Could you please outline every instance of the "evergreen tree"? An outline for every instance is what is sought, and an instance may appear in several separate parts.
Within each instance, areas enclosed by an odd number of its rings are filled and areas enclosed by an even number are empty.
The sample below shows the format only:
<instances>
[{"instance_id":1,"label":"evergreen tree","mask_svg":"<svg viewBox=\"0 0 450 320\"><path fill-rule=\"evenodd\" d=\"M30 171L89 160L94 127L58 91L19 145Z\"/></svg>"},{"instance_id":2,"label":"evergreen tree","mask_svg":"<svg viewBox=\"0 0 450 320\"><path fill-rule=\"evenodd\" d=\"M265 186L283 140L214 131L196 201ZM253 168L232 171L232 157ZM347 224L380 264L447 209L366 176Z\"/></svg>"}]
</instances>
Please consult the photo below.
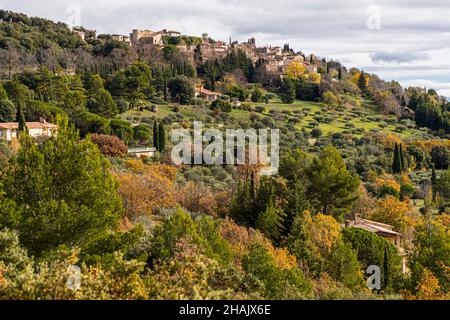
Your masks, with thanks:
<instances>
[{"instance_id":1,"label":"evergreen tree","mask_svg":"<svg viewBox=\"0 0 450 320\"><path fill-rule=\"evenodd\" d=\"M17 116L18 128L19 132L28 132L26 125L25 117L23 112L22 103L20 102L18 103L17 112Z\"/></svg>"},{"instance_id":2,"label":"evergreen tree","mask_svg":"<svg viewBox=\"0 0 450 320\"><path fill-rule=\"evenodd\" d=\"M343 80L342 68L339 68L338 73L338 78L339 80Z\"/></svg>"},{"instance_id":3,"label":"evergreen tree","mask_svg":"<svg viewBox=\"0 0 450 320\"><path fill-rule=\"evenodd\" d=\"M400 149L399 145L396 143L395 142L394 151L394 155L392 167L392 170L394 174L399 174L402 172L402 168L399 149Z\"/></svg>"},{"instance_id":4,"label":"evergreen tree","mask_svg":"<svg viewBox=\"0 0 450 320\"><path fill-rule=\"evenodd\" d=\"M166 137L165 128L163 124L164 123L160 123L158 127L158 144L157 142L158 148L158 150L161 154L165 149L166 145Z\"/></svg>"},{"instance_id":5,"label":"evergreen tree","mask_svg":"<svg viewBox=\"0 0 450 320\"><path fill-rule=\"evenodd\" d=\"M359 88L364 95L366 95L368 90L367 89L367 85L365 72L363 71L362 71L358 79L358 81L357 83Z\"/></svg>"},{"instance_id":6,"label":"evergreen tree","mask_svg":"<svg viewBox=\"0 0 450 320\"><path fill-rule=\"evenodd\" d=\"M318 157L313 160L311 165L305 170L305 174L309 181L307 192L317 211L322 210L323 214L329 214L338 215L337 218L352 206L359 196L357 190L360 184L359 177L348 171L345 163L339 151L333 147L326 147L321 152Z\"/></svg>"},{"instance_id":7,"label":"evergreen tree","mask_svg":"<svg viewBox=\"0 0 450 320\"><path fill-rule=\"evenodd\" d=\"M153 124L153 147L156 148L157 151L159 151L159 147L158 142L159 144L159 138L158 136L159 132L158 127L158 123L156 119Z\"/></svg>"},{"instance_id":8,"label":"evergreen tree","mask_svg":"<svg viewBox=\"0 0 450 320\"><path fill-rule=\"evenodd\" d=\"M432 163L432 168L431 183L433 187L436 186L437 178L435 167L434 163L433 165Z\"/></svg>"},{"instance_id":9,"label":"evergreen tree","mask_svg":"<svg viewBox=\"0 0 450 320\"><path fill-rule=\"evenodd\" d=\"M163 72L163 92L164 100L167 101L168 101L168 96L167 79L167 75L165 69Z\"/></svg>"},{"instance_id":10,"label":"evergreen tree","mask_svg":"<svg viewBox=\"0 0 450 320\"><path fill-rule=\"evenodd\" d=\"M283 211L275 207L274 202L273 204L273 199L270 199L264 212L261 214L259 216L256 223L256 227L268 238L272 240L276 243L280 241L283 230L284 215Z\"/></svg>"},{"instance_id":11,"label":"evergreen tree","mask_svg":"<svg viewBox=\"0 0 450 320\"><path fill-rule=\"evenodd\" d=\"M283 103L292 103L295 101L296 93L294 82L290 79L286 78L282 80L282 84L279 91L279 94Z\"/></svg>"},{"instance_id":12,"label":"evergreen tree","mask_svg":"<svg viewBox=\"0 0 450 320\"><path fill-rule=\"evenodd\" d=\"M289 190L289 195L287 203L284 209L285 215L283 230L284 235L286 236L290 234L294 221L299 214L303 214L303 212L310 209L310 205L306 195L306 191L303 182L299 181L295 181L293 185Z\"/></svg>"},{"instance_id":13,"label":"evergreen tree","mask_svg":"<svg viewBox=\"0 0 450 320\"><path fill-rule=\"evenodd\" d=\"M253 197L251 193L251 185L250 180L248 174L243 178L239 179L238 186L233 198L232 205L230 210L230 214L236 222L242 225L249 227L255 227L257 222L258 214L258 210L255 210L255 202Z\"/></svg>"},{"instance_id":14,"label":"evergreen tree","mask_svg":"<svg viewBox=\"0 0 450 320\"><path fill-rule=\"evenodd\" d=\"M13 219L0 212L0 224L19 231L21 243L33 254L39 255L43 251L51 250L63 245L83 248L92 244L109 232L117 228L117 224L123 212L122 201L117 190L118 186L115 179L110 172L109 161L102 156L96 145L88 140L80 140L78 132L72 127L68 125L68 120L58 121L58 134L39 146L27 135L21 136L21 146L16 158L11 160L11 168L5 177L5 185L9 186L5 190L3 202L5 198L13 201L16 212Z\"/></svg>"},{"instance_id":15,"label":"evergreen tree","mask_svg":"<svg viewBox=\"0 0 450 320\"><path fill-rule=\"evenodd\" d=\"M406 160L403 154L403 147L402 143L400 143L399 148L399 155L401 168L401 172L405 172L407 171L407 167Z\"/></svg>"},{"instance_id":16,"label":"evergreen tree","mask_svg":"<svg viewBox=\"0 0 450 320\"><path fill-rule=\"evenodd\" d=\"M389 252L389 247L385 245L383 264L383 289L384 291L389 290L392 284L392 274L390 257L391 255Z\"/></svg>"}]
</instances>

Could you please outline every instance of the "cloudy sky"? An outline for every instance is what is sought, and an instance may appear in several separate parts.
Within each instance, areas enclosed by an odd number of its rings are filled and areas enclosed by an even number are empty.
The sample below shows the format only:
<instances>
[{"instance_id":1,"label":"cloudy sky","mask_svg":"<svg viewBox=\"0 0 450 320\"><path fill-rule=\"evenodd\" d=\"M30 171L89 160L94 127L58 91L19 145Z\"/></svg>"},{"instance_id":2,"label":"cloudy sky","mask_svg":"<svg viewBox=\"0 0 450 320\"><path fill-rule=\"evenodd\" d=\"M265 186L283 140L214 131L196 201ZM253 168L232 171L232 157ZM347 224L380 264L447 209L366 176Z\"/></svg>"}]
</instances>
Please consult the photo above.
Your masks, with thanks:
<instances>
[{"instance_id":1,"label":"cloudy sky","mask_svg":"<svg viewBox=\"0 0 450 320\"><path fill-rule=\"evenodd\" d=\"M134 28L157 30L165 28L178 30L184 34L199 35L206 32L216 39L228 40L230 36L235 40L243 41L254 35L258 45L282 45L287 42L296 50L340 61L347 66L355 66L376 74L387 80L397 80L406 86L413 85L433 87L441 94L450 97L450 17L450 4L448 0L244 0L57 0L0 0L1 8L73 24L81 24L86 27L95 29L102 33L120 33L127 34Z\"/></svg>"}]
</instances>

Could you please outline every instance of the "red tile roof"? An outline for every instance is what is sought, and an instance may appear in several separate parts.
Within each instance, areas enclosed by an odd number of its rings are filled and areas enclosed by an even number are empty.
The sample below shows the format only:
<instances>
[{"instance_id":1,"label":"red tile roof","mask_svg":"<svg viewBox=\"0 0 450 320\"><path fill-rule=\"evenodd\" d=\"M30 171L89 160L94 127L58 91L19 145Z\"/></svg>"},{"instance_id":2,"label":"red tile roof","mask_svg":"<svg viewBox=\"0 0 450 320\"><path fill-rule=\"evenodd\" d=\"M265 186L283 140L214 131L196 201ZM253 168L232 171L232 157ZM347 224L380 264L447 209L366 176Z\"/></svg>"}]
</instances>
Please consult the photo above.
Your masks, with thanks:
<instances>
[{"instance_id":1,"label":"red tile roof","mask_svg":"<svg viewBox=\"0 0 450 320\"><path fill-rule=\"evenodd\" d=\"M198 88L195 90L199 93L202 93L208 95L222 95L222 93L216 92L211 91L206 89L202 87L203 88Z\"/></svg>"},{"instance_id":2,"label":"red tile roof","mask_svg":"<svg viewBox=\"0 0 450 320\"><path fill-rule=\"evenodd\" d=\"M53 129L57 128L57 125L45 122L26 122L26 127L29 129L42 129L46 128L49 129ZM4 123L0 123L0 129L18 129L18 123L16 122L8 122Z\"/></svg>"}]
</instances>

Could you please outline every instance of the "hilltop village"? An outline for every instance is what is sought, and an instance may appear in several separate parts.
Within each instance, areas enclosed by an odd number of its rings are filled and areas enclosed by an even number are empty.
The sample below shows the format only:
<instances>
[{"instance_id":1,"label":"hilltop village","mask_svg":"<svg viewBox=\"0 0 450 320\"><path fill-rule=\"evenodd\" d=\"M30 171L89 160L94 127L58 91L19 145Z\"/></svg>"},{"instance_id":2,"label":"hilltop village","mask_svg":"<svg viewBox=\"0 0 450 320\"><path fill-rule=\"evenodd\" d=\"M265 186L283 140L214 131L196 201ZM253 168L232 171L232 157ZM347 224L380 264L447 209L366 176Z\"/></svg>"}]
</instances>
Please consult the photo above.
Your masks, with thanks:
<instances>
[{"instance_id":1,"label":"hilltop village","mask_svg":"<svg viewBox=\"0 0 450 320\"><path fill-rule=\"evenodd\" d=\"M190 57L193 62L196 51L201 51L204 60L213 59L224 59L230 51L240 49L251 59L254 64L259 63L263 65L266 73L275 77L284 75L288 66L293 62L303 65L308 73L317 73L318 68L322 67L326 67L327 61L318 59L313 55L307 57L301 52L294 52L287 43L284 47L275 46L273 47L268 45L259 47L253 37L242 43L229 39L228 43L220 40L214 40L206 33L199 37L186 36L177 31L164 29L160 31L142 30L134 29L128 36L117 34L107 35L101 34L96 39L110 39L125 43L130 46L134 46L151 45L161 47L170 44L174 44L178 50ZM83 28L74 28L73 31L80 36L83 41L95 39L96 35L96 30L87 30Z\"/></svg>"}]
</instances>

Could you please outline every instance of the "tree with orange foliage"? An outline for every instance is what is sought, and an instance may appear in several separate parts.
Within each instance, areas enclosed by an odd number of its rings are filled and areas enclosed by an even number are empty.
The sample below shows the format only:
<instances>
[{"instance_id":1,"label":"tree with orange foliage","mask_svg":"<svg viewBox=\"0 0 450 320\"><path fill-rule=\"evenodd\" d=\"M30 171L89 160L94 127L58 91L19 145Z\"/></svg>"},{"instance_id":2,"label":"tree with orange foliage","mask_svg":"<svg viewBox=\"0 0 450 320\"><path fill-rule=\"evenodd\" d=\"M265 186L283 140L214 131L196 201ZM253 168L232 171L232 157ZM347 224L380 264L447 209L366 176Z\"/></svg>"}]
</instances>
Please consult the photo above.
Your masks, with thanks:
<instances>
[{"instance_id":1,"label":"tree with orange foliage","mask_svg":"<svg viewBox=\"0 0 450 320\"><path fill-rule=\"evenodd\" d=\"M383 223L389 224L395 227L395 230L400 231L400 232L405 230L407 226L411 224L411 220L408 216L408 214L411 210L410 206L407 202L401 201L391 196L386 197L378 200L375 208L369 212L369 219Z\"/></svg>"},{"instance_id":2,"label":"tree with orange foliage","mask_svg":"<svg viewBox=\"0 0 450 320\"><path fill-rule=\"evenodd\" d=\"M247 228L236 224L230 219L226 219L221 222L220 229L220 233L223 239L225 239L231 246L234 258L236 264L240 266L243 256L247 254L252 244L260 244L267 250L278 268L283 269L291 269L297 266L297 261L295 257L288 252L287 248L277 248L273 246L272 242L261 233L251 228Z\"/></svg>"},{"instance_id":3,"label":"tree with orange foliage","mask_svg":"<svg viewBox=\"0 0 450 320\"><path fill-rule=\"evenodd\" d=\"M211 191L210 188L198 182L189 181L184 185L176 187L176 200L182 207L191 212L201 212L213 216L224 216L228 213L228 209L231 202L231 191L228 190L224 191Z\"/></svg>"},{"instance_id":4,"label":"tree with orange foliage","mask_svg":"<svg viewBox=\"0 0 450 320\"><path fill-rule=\"evenodd\" d=\"M155 209L162 207L172 207L176 204L175 199L174 178L175 180L176 169L166 165L146 165L138 160L128 161L129 172L119 173L114 173L119 183L119 193L123 200L127 217L131 217L137 215L144 215L153 213Z\"/></svg>"},{"instance_id":5,"label":"tree with orange foliage","mask_svg":"<svg viewBox=\"0 0 450 320\"><path fill-rule=\"evenodd\" d=\"M417 295L416 293L415 299L420 300L438 300L447 299L444 293L440 292L440 288L439 281L431 271L427 269L424 269L422 277L420 281L416 287Z\"/></svg>"},{"instance_id":6,"label":"tree with orange foliage","mask_svg":"<svg viewBox=\"0 0 450 320\"><path fill-rule=\"evenodd\" d=\"M341 229L340 225L332 216L320 214L315 215L310 222L309 230L313 243L319 248L321 252L326 253L330 253L333 247L337 240L341 238Z\"/></svg>"},{"instance_id":7,"label":"tree with orange foliage","mask_svg":"<svg viewBox=\"0 0 450 320\"><path fill-rule=\"evenodd\" d=\"M124 142L115 136L100 134L91 134L91 141L98 146L102 154L108 157L124 157L127 153L127 147Z\"/></svg>"}]
</instances>

